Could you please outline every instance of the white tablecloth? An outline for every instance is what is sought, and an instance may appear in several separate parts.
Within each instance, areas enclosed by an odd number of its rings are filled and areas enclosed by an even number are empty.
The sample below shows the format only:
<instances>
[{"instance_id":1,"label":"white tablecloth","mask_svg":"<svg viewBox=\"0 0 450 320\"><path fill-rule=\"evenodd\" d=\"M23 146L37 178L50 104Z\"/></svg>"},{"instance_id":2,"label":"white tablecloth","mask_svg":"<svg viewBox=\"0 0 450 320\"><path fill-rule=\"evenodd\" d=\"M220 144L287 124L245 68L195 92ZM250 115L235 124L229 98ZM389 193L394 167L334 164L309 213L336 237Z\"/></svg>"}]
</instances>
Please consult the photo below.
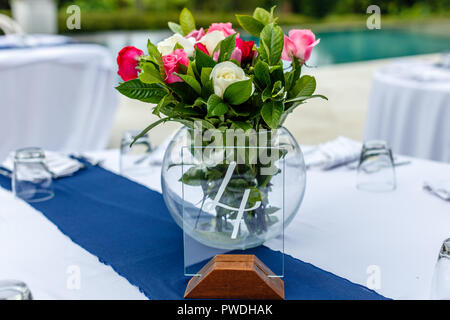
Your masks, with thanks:
<instances>
[{"instance_id":1,"label":"white tablecloth","mask_svg":"<svg viewBox=\"0 0 450 320\"><path fill-rule=\"evenodd\" d=\"M49 150L73 151L97 150L106 147L109 137L118 100L114 87L117 83L117 79L113 60L106 48L97 45L81 44L72 44L49 47L38 47L19 49L0 49L0 158L4 158L9 151L22 147L33 146L43 147Z\"/></svg>"},{"instance_id":2,"label":"white tablecloth","mask_svg":"<svg viewBox=\"0 0 450 320\"><path fill-rule=\"evenodd\" d=\"M450 179L450 164L412 159L413 164L397 167L398 189L390 193L369 193L355 190L355 172L345 168L328 171L308 171L307 188L303 204L299 212L285 232L285 250L288 254L357 283L365 286L374 268L380 271L380 287L375 290L385 296L398 299L425 299L429 297L433 269L442 241L450 236L450 204L422 190L423 180ZM0 279L21 279L29 285L35 297L39 299L145 299L143 295L110 267L100 263L96 257L72 242L41 214L25 203L14 198L12 194L0 188ZM160 192L160 169L156 166L147 176L140 178L140 182ZM95 155L106 160L104 166L116 171L118 167L118 151L106 151ZM80 274L80 289L66 283L71 281L74 270Z\"/></svg>"},{"instance_id":3,"label":"white tablecloth","mask_svg":"<svg viewBox=\"0 0 450 320\"><path fill-rule=\"evenodd\" d=\"M365 139L379 139L386 140L391 146L395 152L411 156L441 161L450 162L450 69L437 66L429 62L407 60L392 64L375 72L367 116L365 135Z\"/></svg>"}]
</instances>

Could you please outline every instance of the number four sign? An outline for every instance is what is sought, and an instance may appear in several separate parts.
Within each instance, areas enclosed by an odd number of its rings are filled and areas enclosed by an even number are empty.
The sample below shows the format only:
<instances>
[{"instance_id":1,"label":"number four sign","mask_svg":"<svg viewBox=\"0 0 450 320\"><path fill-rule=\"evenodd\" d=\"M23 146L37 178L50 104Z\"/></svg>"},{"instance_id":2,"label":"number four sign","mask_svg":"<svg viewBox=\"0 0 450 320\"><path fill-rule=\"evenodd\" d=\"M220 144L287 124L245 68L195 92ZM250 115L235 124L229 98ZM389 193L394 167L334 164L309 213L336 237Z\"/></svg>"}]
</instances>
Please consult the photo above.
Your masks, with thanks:
<instances>
[{"instance_id":1,"label":"number four sign","mask_svg":"<svg viewBox=\"0 0 450 320\"><path fill-rule=\"evenodd\" d=\"M237 216L234 222L233 230L231 235L231 239L236 239L239 229L240 223L243 217L244 212L252 211L260 207L261 203L259 200L254 206L246 209L247 202L250 194L250 189L245 189L239 208L232 207L225 204L219 202L231 178L233 173L236 166L236 162L231 162L228 168L224 178L215 197L213 201L205 204L205 209L209 211L213 211L217 206L233 211L237 211Z\"/></svg>"}]
</instances>

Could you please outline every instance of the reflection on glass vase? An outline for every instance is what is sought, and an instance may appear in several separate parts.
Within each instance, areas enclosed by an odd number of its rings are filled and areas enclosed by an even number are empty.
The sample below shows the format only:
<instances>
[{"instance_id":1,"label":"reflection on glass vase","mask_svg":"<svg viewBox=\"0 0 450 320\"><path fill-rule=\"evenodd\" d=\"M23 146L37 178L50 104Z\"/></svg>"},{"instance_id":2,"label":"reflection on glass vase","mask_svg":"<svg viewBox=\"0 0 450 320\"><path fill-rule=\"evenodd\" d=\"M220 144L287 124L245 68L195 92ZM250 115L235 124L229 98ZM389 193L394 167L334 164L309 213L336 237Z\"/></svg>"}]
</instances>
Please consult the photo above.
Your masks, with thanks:
<instances>
[{"instance_id":1,"label":"reflection on glass vase","mask_svg":"<svg viewBox=\"0 0 450 320\"><path fill-rule=\"evenodd\" d=\"M164 199L173 218L186 234L203 244L211 247L225 249L245 249L255 247L281 234L284 229L292 220L298 211L304 196L306 180L306 170L301 149L287 129L281 128L272 131L236 130L200 130L183 127L174 137L167 149L163 161L161 181Z\"/></svg>"}]
</instances>

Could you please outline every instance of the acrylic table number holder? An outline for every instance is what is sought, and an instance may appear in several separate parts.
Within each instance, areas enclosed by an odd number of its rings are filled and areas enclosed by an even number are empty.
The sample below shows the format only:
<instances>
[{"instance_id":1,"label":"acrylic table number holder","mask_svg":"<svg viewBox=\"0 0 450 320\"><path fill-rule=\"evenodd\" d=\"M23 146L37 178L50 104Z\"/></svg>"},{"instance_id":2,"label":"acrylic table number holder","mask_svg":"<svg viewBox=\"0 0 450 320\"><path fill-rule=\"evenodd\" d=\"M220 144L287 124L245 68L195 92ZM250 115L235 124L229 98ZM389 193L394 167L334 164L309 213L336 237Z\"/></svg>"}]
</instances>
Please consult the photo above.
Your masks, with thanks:
<instances>
[{"instance_id":1,"label":"acrylic table number holder","mask_svg":"<svg viewBox=\"0 0 450 320\"><path fill-rule=\"evenodd\" d=\"M184 275L191 277L185 292L185 298L198 299L284 299L284 229L285 163L282 150L278 147L214 147L183 147L180 174L181 194L183 198L173 202L181 205L184 245ZM269 248L257 248L264 244Z\"/></svg>"}]
</instances>

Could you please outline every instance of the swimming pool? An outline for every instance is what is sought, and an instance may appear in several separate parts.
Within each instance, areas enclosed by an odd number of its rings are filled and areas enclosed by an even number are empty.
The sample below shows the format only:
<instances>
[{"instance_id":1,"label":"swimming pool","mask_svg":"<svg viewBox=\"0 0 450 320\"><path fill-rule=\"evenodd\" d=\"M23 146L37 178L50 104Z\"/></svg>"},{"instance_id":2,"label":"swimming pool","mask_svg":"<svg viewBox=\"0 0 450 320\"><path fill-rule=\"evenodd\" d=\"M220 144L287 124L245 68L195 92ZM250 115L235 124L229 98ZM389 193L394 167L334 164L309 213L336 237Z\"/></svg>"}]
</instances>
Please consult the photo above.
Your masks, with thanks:
<instances>
[{"instance_id":1,"label":"swimming pool","mask_svg":"<svg viewBox=\"0 0 450 320\"><path fill-rule=\"evenodd\" d=\"M450 51L450 36L436 36L407 30L387 29L379 30L359 30L328 32L321 32L317 33L317 37L321 39L321 44L314 49L311 59L308 64L312 66L319 66L333 64L353 62L377 59ZM131 45L145 50L148 38L155 43L171 35L170 31L162 30L164 31L155 31L109 32L78 36L81 41L96 42L107 46L115 57L122 47Z\"/></svg>"},{"instance_id":2,"label":"swimming pool","mask_svg":"<svg viewBox=\"0 0 450 320\"><path fill-rule=\"evenodd\" d=\"M310 62L311 65L322 65L370 60L413 55L434 53L450 51L450 37L429 35L416 32L401 30L367 30L349 31L329 32L317 33L321 40L320 45L315 48L314 56Z\"/></svg>"}]
</instances>

